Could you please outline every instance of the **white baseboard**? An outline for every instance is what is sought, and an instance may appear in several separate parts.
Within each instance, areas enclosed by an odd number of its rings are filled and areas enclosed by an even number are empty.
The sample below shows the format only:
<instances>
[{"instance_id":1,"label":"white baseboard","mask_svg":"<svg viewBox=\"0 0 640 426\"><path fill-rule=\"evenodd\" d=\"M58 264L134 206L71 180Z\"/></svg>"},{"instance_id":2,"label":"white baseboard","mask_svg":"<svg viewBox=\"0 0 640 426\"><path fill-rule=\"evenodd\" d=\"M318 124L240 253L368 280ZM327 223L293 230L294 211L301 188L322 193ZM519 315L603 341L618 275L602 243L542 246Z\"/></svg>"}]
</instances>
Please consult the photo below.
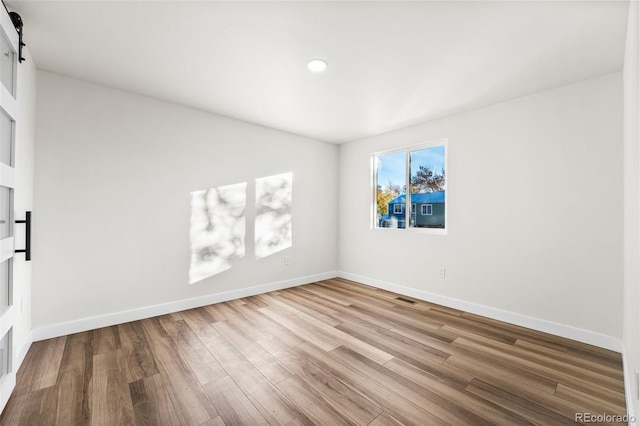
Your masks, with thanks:
<instances>
[{"instance_id":1,"label":"white baseboard","mask_svg":"<svg viewBox=\"0 0 640 426\"><path fill-rule=\"evenodd\" d=\"M208 305L283 289L338 277L337 271L328 272L281 281L225 292L151 306L130 310L80 319L46 326L33 329L32 334L33 341L37 341L124 323Z\"/></svg>"},{"instance_id":2,"label":"white baseboard","mask_svg":"<svg viewBox=\"0 0 640 426\"><path fill-rule=\"evenodd\" d=\"M624 385L627 413L630 420L633 419L634 421L629 421L627 426L635 426L639 424L636 417L633 402L634 394L635 372L632 364L630 364L627 355L626 347L623 341L622 348L622 359L623 365Z\"/></svg>"},{"instance_id":3,"label":"white baseboard","mask_svg":"<svg viewBox=\"0 0 640 426\"><path fill-rule=\"evenodd\" d=\"M543 332L589 344L618 352L622 352L622 344L620 339L583 329L523 315L465 301L350 273L330 271L329 272L276 282L189 299L97 316L35 328L29 336L31 341L37 341L123 323L194 308L297 286L333 278L340 277L382 289L449 307ZM20 352L25 354L31 342L28 342Z\"/></svg>"},{"instance_id":4,"label":"white baseboard","mask_svg":"<svg viewBox=\"0 0 640 426\"><path fill-rule=\"evenodd\" d=\"M444 296L367 277L341 271L338 275L339 277L419 299L482 316L573 340L618 352L622 352L622 344L621 339L579 328L532 317L478 304Z\"/></svg>"}]
</instances>

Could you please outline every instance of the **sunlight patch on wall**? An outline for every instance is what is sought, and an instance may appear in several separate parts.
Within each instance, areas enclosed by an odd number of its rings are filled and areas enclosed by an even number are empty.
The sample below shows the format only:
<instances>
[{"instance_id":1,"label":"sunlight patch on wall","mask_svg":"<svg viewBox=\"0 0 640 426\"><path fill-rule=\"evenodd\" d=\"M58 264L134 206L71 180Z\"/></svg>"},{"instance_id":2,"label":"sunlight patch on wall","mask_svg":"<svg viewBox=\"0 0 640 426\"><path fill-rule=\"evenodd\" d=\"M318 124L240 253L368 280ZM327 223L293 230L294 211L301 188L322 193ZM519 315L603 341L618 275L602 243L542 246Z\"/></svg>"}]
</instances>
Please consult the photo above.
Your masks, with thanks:
<instances>
[{"instance_id":1,"label":"sunlight patch on wall","mask_svg":"<svg viewBox=\"0 0 640 426\"><path fill-rule=\"evenodd\" d=\"M189 274L189 283L192 284L231 268L232 260L244 257L245 251L244 239L245 235L246 183L240 183L191 193L191 227L190 231L191 251L191 258Z\"/></svg>"},{"instance_id":2,"label":"sunlight patch on wall","mask_svg":"<svg viewBox=\"0 0 640 426\"><path fill-rule=\"evenodd\" d=\"M278 175L255 179L256 189L255 245L255 254L258 259L271 255L292 246L292 172Z\"/></svg>"}]
</instances>

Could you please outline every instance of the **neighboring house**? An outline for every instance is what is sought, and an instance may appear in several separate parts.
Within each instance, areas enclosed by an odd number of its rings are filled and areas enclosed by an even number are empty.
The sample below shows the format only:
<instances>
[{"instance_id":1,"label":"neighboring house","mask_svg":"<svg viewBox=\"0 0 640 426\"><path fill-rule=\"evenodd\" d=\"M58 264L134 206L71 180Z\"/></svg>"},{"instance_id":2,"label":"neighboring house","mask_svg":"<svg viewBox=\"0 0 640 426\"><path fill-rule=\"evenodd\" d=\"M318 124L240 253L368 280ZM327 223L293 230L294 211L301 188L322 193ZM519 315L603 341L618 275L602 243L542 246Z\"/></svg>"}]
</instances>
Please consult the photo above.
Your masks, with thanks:
<instances>
[{"instance_id":1,"label":"neighboring house","mask_svg":"<svg viewBox=\"0 0 640 426\"><path fill-rule=\"evenodd\" d=\"M445 228L445 191L438 191L440 192L413 194L411 196L411 226L415 227L430 228ZM406 195L402 195L388 202L388 214L379 219L379 227L405 228L405 221Z\"/></svg>"}]
</instances>

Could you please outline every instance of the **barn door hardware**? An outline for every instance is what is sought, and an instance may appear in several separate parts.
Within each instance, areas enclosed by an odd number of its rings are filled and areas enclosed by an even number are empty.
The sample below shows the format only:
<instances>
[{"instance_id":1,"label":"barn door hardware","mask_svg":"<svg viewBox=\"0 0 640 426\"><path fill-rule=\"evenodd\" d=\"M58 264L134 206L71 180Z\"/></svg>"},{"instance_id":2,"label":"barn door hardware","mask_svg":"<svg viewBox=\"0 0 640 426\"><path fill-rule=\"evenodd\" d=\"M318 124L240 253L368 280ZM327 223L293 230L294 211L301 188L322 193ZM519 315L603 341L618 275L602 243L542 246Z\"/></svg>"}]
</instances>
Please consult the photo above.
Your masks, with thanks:
<instances>
[{"instance_id":1,"label":"barn door hardware","mask_svg":"<svg viewBox=\"0 0 640 426\"><path fill-rule=\"evenodd\" d=\"M21 64L25 59L22 54L25 44L23 41L23 22L21 17L18 13L14 12L9 12L9 15L15 28L17 32L19 37L18 50L18 59Z\"/></svg>"},{"instance_id":2,"label":"barn door hardware","mask_svg":"<svg viewBox=\"0 0 640 426\"><path fill-rule=\"evenodd\" d=\"M25 260L30 262L31 258L31 224L32 212L28 210L25 215L25 220L16 220L15 223L20 224L25 223L25 249L21 249L15 250L15 253L25 253Z\"/></svg>"}]
</instances>

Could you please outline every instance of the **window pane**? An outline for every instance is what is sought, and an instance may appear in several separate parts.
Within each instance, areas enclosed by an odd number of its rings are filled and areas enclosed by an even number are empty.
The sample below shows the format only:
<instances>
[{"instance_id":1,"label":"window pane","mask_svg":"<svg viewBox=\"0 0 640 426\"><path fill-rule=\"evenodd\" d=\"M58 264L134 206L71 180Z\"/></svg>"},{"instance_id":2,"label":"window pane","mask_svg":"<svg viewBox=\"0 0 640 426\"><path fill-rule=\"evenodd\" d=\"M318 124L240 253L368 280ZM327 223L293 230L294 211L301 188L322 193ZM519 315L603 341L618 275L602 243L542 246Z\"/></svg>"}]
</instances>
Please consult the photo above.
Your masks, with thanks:
<instances>
[{"instance_id":1,"label":"window pane","mask_svg":"<svg viewBox=\"0 0 640 426\"><path fill-rule=\"evenodd\" d=\"M10 361L11 363L10 354L10 350L12 329L10 329L4 336L0 341L0 381L10 370Z\"/></svg>"},{"instance_id":2,"label":"window pane","mask_svg":"<svg viewBox=\"0 0 640 426\"><path fill-rule=\"evenodd\" d=\"M0 239L10 237L12 229L10 220L12 207L11 202L12 190L9 188L0 185Z\"/></svg>"},{"instance_id":3,"label":"window pane","mask_svg":"<svg viewBox=\"0 0 640 426\"><path fill-rule=\"evenodd\" d=\"M438 146L410 152L411 174L410 178L411 190L411 201L417 214L412 213L410 226L421 228L445 228L446 175L445 166L445 146Z\"/></svg>"},{"instance_id":4,"label":"window pane","mask_svg":"<svg viewBox=\"0 0 640 426\"><path fill-rule=\"evenodd\" d=\"M9 307L11 303L10 299L11 283L11 259L0 263L0 313L4 313Z\"/></svg>"},{"instance_id":5,"label":"window pane","mask_svg":"<svg viewBox=\"0 0 640 426\"><path fill-rule=\"evenodd\" d=\"M9 116L2 110L0 108L0 162L12 166L13 129L13 122Z\"/></svg>"},{"instance_id":6,"label":"window pane","mask_svg":"<svg viewBox=\"0 0 640 426\"><path fill-rule=\"evenodd\" d=\"M1 61L0 68L0 79L2 83L13 96L14 93L14 74L15 70L16 54L13 50L5 35L0 30L0 57Z\"/></svg>"},{"instance_id":7,"label":"window pane","mask_svg":"<svg viewBox=\"0 0 640 426\"><path fill-rule=\"evenodd\" d=\"M376 227L393 228L405 228L406 218L405 212L406 204L405 187L406 189L406 151L394 154L384 155L376 157L377 168L376 172Z\"/></svg>"}]
</instances>

